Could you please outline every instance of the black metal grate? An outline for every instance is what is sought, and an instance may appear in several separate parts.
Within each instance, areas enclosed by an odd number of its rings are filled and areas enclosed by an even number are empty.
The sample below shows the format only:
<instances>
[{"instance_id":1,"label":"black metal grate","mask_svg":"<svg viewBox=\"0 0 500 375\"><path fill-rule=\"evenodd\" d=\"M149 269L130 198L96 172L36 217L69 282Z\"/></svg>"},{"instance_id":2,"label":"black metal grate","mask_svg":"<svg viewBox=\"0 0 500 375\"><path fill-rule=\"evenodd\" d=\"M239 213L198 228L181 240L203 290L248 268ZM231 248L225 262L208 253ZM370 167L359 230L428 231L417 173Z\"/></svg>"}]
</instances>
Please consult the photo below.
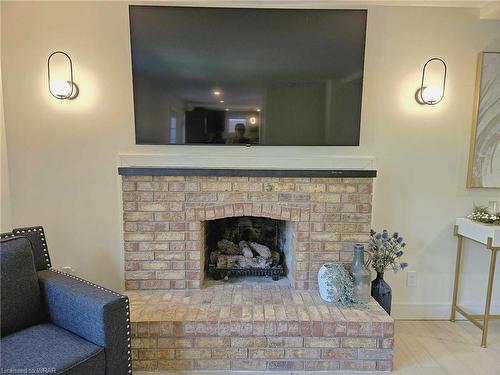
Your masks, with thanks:
<instances>
[{"instance_id":1,"label":"black metal grate","mask_svg":"<svg viewBox=\"0 0 500 375\"><path fill-rule=\"evenodd\" d=\"M209 264L209 271L212 276L216 279L221 279L225 277L238 276L271 276L274 280L278 280L280 276L284 276L285 272L283 266L279 265L268 268L217 268L215 264Z\"/></svg>"}]
</instances>

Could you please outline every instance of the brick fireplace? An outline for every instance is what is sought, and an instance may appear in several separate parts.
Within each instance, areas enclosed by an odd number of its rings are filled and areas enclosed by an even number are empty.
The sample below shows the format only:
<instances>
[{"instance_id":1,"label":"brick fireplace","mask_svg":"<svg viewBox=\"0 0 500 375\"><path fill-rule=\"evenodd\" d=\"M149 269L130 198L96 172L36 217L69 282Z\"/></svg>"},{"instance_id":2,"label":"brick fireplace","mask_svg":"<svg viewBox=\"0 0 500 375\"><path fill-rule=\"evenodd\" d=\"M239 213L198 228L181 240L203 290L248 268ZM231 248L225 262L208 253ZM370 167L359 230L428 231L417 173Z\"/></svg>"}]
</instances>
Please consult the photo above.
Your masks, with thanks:
<instances>
[{"instance_id":1,"label":"brick fireplace","mask_svg":"<svg viewBox=\"0 0 500 375\"><path fill-rule=\"evenodd\" d=\"M176 289L193 289L202 288L206 279L205 238L205 227L208 221L237 217L253 217L274 219L289 223L291 241L288 261L288 276L292 286L298 289L315 289L317 285L317 271L322 264L329 261L351 261L354 243L367 241L371 221L372 177L352 177L352 173L344 172L341 177L331 175L331 171L303 171L302 176L281 176L278 171L267 171L265 176L258 176L259 171L252 171L251 175L245 175L248 171L217 170L216 175L206 176L206 170L195 171L187 169L156 169L140 168L141 173L137 173L137 168L122 168L126 290ZM354 171L355 175L366 171Z\"/></svg>"},{"instance_id":2,"label":"brick fireplace","mask_svg":"<svg viewBox=\"0 0 500 375\"><path fill-rule=\"evenodd\" d=\"M301 171L265 170L144 168L127 167L118 169L122 176L126 286L131 304L132 359L134 370L159 371L235 370L260 371L387 371L392 369L393 321L374 300L364 309L342 309L333 304L322 301L317 290L317 271L326 261L351 261L354 243L368 240L371 220L372 182L375 172L362 170L347 171L315 170ZM253 262L267 261L272 266L280 263L286 270L279 281L251 282L257 277L211 282L210 266L218 263L212 255L226 245L236 252L236 261ZM254 241L266 246L272 254L267 259L260 251L257 255L250 251L246 259L237 252ZM283 261L275 263L276 252ZM220 239L230 241L221 246Z\"/></svg>"}]
</instances>

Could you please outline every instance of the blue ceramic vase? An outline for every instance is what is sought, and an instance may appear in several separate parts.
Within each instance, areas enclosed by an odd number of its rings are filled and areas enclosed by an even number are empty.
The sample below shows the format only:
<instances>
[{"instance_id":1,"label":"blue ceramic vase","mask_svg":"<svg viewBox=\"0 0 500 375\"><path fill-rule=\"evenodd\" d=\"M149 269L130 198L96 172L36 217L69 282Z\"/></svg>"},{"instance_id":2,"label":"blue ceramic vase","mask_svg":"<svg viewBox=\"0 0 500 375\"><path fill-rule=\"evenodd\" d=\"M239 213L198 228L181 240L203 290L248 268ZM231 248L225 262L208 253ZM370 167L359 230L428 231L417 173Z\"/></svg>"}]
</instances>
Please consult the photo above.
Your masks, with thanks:
<instances>
[{"instance_id":1,"label":"blue ceramic vase","mask_svg":"<svg viewBox=\"0 0 500 375\"><path fill-rule=\"evenodd\" d=\"M390 315L391 311L392 294L392 290L390 286L386 282L383 277L385 273L381 272L377 272L377 277L372 281L371 290L371 294L373 298L377 301L386 312Z\"/></svg>"}]
</instances>

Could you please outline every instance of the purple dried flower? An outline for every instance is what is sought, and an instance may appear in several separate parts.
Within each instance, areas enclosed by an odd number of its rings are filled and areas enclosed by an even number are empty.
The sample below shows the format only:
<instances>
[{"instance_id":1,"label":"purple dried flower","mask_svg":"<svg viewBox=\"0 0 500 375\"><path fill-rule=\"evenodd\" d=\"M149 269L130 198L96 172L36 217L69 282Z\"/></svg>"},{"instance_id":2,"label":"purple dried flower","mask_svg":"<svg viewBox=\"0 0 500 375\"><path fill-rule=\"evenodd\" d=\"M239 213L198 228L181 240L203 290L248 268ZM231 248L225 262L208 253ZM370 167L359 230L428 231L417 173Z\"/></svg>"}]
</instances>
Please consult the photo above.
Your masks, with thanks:
<instances>
[{"instance_id":1,"label":"purple dried flower","mask_svg":"<svg viewBox=\"0 0 500 375\"><path fill-rule=\"evenodd\" d=\"M391 236L386 229L379 233L372 230L370 230L371 238L368 246L368 250L372 255L372 267L380 272L386 269L392 269L396 272L401 269L408 267L408 263L404 262L400 263L398 260L404 255L403 249L406 245L403 241L403 237L400 237L398 232L394 232Z\"/></svg>"}]
</instances>

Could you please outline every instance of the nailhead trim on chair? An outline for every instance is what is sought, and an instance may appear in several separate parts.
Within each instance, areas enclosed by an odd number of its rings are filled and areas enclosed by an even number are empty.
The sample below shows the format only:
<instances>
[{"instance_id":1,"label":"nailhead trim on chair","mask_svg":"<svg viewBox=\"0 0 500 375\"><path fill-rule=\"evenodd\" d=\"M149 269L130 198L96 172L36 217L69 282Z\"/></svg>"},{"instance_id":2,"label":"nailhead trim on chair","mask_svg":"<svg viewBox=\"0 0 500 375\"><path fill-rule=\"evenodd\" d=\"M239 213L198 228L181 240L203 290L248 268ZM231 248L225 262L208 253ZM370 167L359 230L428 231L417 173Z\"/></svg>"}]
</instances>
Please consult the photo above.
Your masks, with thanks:
<instances>
[{"instance_id":1,"label":"nailhead trim on chair","mask_svg":"<svg viewBox=\"0 0 500 375\"><path fill-rule=\"evenodd\" d=\"M129 300L127 296L118 293L111 290L98 285L86 280L55 269L50 269L50 271L60 274L79 281L89 285L95 288L112 294L123 299L125 302L126 315L127 329L127 347L128 373L132 373L131 348L130 323Z\"/></svg>"},{"instance_id":2,"label":"nailhead trim on chair","mask_svg":"<svg viewBox=\"0 0 500 375\"><path fill-rule=\"evenodd\" d=\"M42 227L38 227L40 228L25 229L21 230L14 230L14 234L17 235L26 233L35 232L39 234L41 242L42 242L43 252L45 258L46 264L48 268L51 268L51 265L47 249L47 243L46 245L45 235Z\"/></svg>"},{"instance_id":3,"label":"nailhead trim on chair","mask_svg":"<svg viewBox=\"0 0 500 375\"><path fill-rule=\"evenodd\" d=\"M0 234L0 239L8 238L16 236L15 235L15 234L11 232L7 233L4 233Z\"/></svg>"}]
</instances>

